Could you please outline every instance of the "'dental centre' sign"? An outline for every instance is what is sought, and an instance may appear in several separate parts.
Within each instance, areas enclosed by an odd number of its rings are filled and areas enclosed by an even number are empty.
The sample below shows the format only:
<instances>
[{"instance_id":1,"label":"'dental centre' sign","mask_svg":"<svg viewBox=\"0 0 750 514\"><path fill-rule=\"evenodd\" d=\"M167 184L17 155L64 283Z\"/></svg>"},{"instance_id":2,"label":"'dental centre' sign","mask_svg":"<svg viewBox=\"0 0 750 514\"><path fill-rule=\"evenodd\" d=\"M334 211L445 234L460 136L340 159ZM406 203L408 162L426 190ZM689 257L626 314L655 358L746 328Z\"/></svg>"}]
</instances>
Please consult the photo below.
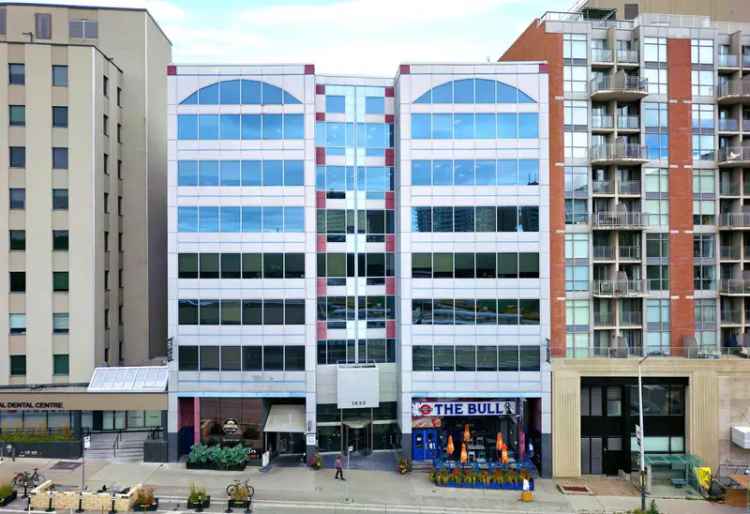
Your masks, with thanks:
<instances>
[{"instance_id":1,"label":"'dental centre' sign","mask_svg":"<svg viewBox=\"0 0 750 514\"><path fill-rule=\"evenodd\" d=\"M510 415L514 414L515 406L515 402L508 400L488 400L484 401L459 401L413 402L413 416L489 416Z\"/></svg>"}]
</instances>

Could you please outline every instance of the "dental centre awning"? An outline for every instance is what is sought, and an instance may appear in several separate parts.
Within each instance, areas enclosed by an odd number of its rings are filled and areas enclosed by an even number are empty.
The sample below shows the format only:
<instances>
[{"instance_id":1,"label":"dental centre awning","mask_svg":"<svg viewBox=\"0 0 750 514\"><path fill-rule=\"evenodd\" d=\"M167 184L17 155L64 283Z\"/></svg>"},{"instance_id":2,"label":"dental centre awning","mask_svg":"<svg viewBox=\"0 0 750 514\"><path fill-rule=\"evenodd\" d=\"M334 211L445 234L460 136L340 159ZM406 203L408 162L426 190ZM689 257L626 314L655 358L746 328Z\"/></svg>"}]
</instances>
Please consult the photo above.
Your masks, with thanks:
<instances>
[{"instance_id":1,"label":"dental centre awning","mask_svg":"<svg viewBox=\"0 0 750 514\"><path fill-rule=\"evenodd\" d=\"M305 405L272 405L271 409L265 424L264 432L301 433L305 432Z\"/></svg>"}]
</instances>

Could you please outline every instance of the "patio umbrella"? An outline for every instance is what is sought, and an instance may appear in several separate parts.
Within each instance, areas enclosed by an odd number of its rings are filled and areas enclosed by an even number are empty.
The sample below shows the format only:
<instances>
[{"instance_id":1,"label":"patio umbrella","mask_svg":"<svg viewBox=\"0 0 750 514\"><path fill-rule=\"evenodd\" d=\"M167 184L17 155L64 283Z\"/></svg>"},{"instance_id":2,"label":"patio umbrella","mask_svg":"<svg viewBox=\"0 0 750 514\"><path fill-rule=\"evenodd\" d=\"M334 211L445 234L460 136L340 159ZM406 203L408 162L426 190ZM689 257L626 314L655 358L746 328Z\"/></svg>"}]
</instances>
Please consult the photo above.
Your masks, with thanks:
<instances>
[{"instance_id":1,"label":"patio umbrella","mask_svg":"<svg viewBox=\"0 0 750 514\"><path fill-rule=\"evenodd\" d=\"M460 456L460 462L465 465L468 461L468 455L465 443L462 443L461 451Z\"/></svg>"},{"instance_id":2,"label":"patio umbrella","mask_svg":"<svg viewBox=\"0 0 750 514\"><path fill-rule=\"evenodd\" d=\"M448 436L447 447L447 453L449 457L452 456L455 450L453 439L451 434Z\"/></svg>"},{"instance_id":3,"label":"patio umbrella","mask_svg":"<svg viewBox=\"0 0 750 514\"><path fill-rule=\"evenodd\" d=\"M501 460L502 464L508 464L509 460L508 454L508 450L507 449L503 449L501 453Z\"/></svg>"},{"instance_id":4,"label":"patio umbrella","mask_svg":"<svg viewBox=\"0 0 750 514\"><path fill-rule=\"evenodd\" d=\"M463 440L468 443L471 439L471 435L468 424L465 424L463 436Z\"/></svg>"},{"instance_id":5,"label":"patio umbrella","mask_svg":"<svg viewBox=\"0 0 750 514\"><path fill-rule=\"evenodd\" d=\"M505 446L505 445L502 432L498 432L496 438L496 451L499 452L503 450Z\"/></svg>"}]
</instances>

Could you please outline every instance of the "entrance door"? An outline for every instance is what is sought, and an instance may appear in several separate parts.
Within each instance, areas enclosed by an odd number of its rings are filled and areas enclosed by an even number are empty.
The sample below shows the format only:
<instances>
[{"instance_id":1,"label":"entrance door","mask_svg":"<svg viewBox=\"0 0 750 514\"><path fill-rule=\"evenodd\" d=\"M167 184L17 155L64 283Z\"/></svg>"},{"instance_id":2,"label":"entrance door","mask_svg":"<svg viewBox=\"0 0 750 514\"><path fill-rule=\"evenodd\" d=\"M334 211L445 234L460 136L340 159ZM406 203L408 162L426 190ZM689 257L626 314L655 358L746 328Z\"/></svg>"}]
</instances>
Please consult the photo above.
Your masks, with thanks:
<instances>
[{"instance_id":1,"label":"entrance door","mask_svg":"<svg viewBox=\"0 0 750 514\"><path fill-rule=\"evenodd\" d=\"M603 473L602 462L602 438L595 437L587 438L581 438L581 470L582 474L594 474L599 475Z\"/></svg>"},{"instance_id":2,"label":"entrance door","mask_svg":"<svg viewBox=\"0 0 750 514\"><path fill-rule=\"evenodd\" d=\"M371 452L371 440L370 436L371 424L369 423L363 426L352 426L346 425L345 449L347 452L350 447L353 453L367 454Z\"/></svg>"},{"instance_id":3,"label":"entrance door","mask_svg":"<svg viewBox=\"0 0 750 514\"><path fill-rule=\"evenodd\" d=\"M439 450L439 441L437 429L415 429L413 433L412 452L412 456L413 460L432 460L437 457Z\"/></svg>"}]
</instances>

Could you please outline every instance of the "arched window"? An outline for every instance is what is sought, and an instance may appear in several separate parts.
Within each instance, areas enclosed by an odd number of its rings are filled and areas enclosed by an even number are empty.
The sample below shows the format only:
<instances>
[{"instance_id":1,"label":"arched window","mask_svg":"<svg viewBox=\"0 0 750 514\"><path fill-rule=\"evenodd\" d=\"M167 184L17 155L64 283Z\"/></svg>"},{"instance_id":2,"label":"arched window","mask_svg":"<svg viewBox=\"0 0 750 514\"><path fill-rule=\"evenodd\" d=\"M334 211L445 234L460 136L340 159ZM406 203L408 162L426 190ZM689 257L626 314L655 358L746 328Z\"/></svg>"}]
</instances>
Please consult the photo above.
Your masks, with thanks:
<instances>
[{"instance_id":1,"label":"arched window","mask_svg":"<svg viewBox=\"0 0 750 514\"><path fill-rule=\"evenodd\" d=\"M244 104L248 105L291 104L301 104L300 100L281 88L268 83L253 80L238 79L217 82L203 87L190 95L180 103L184 105L235 105Z\"/></svg>"},{"instance_id":2,"label":"arched window","mask_svg":"<svg viewBox=\"0 0 750 514\"><path fill-rule=\"evenodd\" d=\"M414 103L431 104L451 104L455 103L472 104L517 103L535 103L535 101L525 93L514 87L499 81L484 79L462 79L444 83L429 90L417 99Z\"/></svg>"}]
</instances>

